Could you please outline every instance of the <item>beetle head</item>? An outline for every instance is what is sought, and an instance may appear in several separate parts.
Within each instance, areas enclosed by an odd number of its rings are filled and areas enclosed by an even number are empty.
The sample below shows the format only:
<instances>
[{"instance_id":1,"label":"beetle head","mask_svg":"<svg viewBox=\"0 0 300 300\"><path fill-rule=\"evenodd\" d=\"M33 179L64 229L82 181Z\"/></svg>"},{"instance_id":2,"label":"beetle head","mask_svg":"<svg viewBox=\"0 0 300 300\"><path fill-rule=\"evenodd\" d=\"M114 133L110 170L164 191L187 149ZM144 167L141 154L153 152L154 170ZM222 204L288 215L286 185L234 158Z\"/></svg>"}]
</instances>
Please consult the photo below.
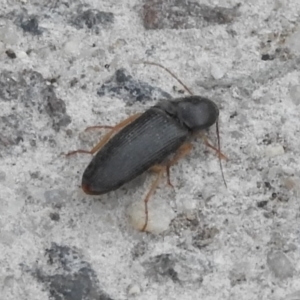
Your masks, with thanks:
<instances>
[{"instance_id":1,"label":"beetle head","mask_svg":"<svg viewBox=\"0 0 300 300\"><path fill-rule=\"evenodd\" d=\"M182 98L176 99L169 101L160 102L159 107L161 108L168 114L178 119L178 120L192 131L196 131L206 129L213 125L217 121L219 114L219 110L216 104L212 101L206 98L198 96L190 96Z\"/></svg>"}]
</instances>

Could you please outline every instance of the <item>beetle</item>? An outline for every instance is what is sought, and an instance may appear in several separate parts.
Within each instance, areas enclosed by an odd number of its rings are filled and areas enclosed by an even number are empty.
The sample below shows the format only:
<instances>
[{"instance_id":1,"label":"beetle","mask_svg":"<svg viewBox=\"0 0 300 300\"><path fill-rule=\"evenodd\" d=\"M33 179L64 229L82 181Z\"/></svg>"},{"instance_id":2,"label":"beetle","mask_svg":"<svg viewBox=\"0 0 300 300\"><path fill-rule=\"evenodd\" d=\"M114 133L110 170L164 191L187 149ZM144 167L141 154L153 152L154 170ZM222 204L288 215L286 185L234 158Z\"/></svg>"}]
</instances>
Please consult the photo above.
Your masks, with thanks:
<instances>
[{"instance_id":1,"label":"beetle","mask_svg":"<svg viewBox=\"0 0 300 300\"><path fill-rule=\"evenodd\" d=\"M156 172L156 178L145 198L145 209L146 219L142 231L145 231L148 223L148 212L147 203L158 185L163 174L167 172L168 182L171 186L169 175L169 169L192 150L190 139L200 132L207 129L218 122L219 110L216 104L211 100L204 97L191 95L190 96L169 100L162 100L142 113L131 116L114 127L108 126L95 126L89 128L110 128L111 130L91 151L81 150L72 151L66 155L71 155L77 153L86 153L95 154L93 158L83 173L81 187L86 194L93 195L101 195L115 190L134 179L149 169ZM219 153L219 158L225 157L219 150L214 147L204 138L205 144ZM170 160L170 154L175 154Z\"/></svg>"}]
</instances>

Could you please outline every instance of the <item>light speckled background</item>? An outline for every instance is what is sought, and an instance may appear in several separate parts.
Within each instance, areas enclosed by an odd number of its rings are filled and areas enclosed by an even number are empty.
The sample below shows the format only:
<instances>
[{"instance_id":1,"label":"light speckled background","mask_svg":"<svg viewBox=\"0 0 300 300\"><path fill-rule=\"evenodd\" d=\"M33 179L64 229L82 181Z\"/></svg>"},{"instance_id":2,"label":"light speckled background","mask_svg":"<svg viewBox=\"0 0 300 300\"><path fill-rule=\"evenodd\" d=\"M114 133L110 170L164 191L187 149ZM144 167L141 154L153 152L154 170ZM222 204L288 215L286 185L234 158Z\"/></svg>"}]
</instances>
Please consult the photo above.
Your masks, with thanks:
<instances>
[{"instance_id":1,"label":"light speckled background","mask_svg":"<svg viewBox=\"0 0 300 300\"><path fill-rule=\"evenodd\" d=\"M0 300L21 299L41 300L50 298L48 285L36 280L37 269L53 274L58 270L50 270L44 253L53 243L76 248L91 266L99 280L99 287L113 299L208 299L300 299L299 263L300 259L299 243L300 137L299 111L300 97L299 73L300 65L299 1L248 1L239 8L240 15L230 24L207 24L201 28L148 30L143 27L140 1L128 0L80 1L93 8L114 14L114 23L95 31L86 28L78 29L66 21L79 2L71 0L69 9L62 1L12 1L2 0L0 4L0 72L11 71L15 79L25 70L37 70L45 79L59 77L54 85L57 97L63 100L72 122L58 131L53 130L50 117L31 106L29 111L13 97L8 102L0 98L2 127L0 177ZM87 126L98 124L115 124L129 115L153 105L155 101L138 102L128 105L119 97L97 95L97 89L120 68L125 68L134 77L178 97L172 86L182 89L173 78L159 68L132 64L139 59L158 62L169 68L196 93L210 98L219 104L222 150L230 159L224 166L228 189L224 188L217 158L199 141L190 155L171 171L175 192L162 183L152 200L150 208L154 220L175 218L164 234L152 235L138 232L131 226L127 216L132 204L141 203L151 181L151 175L106 196L92 197L83 194L79 188L82 172L91 158L87 155L77 156L67 159L60 154L76 148L90 148L101 136L100 132L82 133ZM20 12L22 8L37 16L42 34L33 35L21 29L9 14L13 11ZM178 278L174 279L153 267L153 256L171 254L174 259L171 268ZM5 117L16 114L20 126L17 130L23 138L17 143L9 142L10 134L16 133L8 123L4 124ZM214 6L234 7L239 1L198 1L198 3ZM11 60L4 51L12 49L17 57ZM206 246L196 247L194 242L202 238ZM263 61L262 54L270 54L275 59ZM211 141L217 141L213 127L210 133ZM70 88L70 81L77 77L78 83ZM58 222L50 218L54 214L59 215ZM213 231L212 238L204 235ZM36 139L35 147L29 142Z\"/></svg>"}]
</instances>

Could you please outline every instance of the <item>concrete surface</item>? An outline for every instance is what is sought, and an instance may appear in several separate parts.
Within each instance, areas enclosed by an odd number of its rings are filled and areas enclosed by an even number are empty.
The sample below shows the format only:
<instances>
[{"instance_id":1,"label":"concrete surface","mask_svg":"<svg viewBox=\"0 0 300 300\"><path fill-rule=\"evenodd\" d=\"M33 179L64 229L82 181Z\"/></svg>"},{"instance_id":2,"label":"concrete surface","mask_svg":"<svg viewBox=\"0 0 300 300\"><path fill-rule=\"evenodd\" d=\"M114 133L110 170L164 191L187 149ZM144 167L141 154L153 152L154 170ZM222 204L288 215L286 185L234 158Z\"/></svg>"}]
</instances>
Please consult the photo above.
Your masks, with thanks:
<instances>
[{"instance_id":1,"label":"concrete surface","mask_svg":"<svg viewBox=\"0 0 300 300\"><path fill-rule=\"evenodd\" d=\"M156 1L116 0L51 1L41 0L2 0L0 4L0 158L0 299L60 300L129 299L153 300L158 299L240 299L300 299L299 260L300 126L299 119L300 89L299 79L300 57L299 0L252 1L239 4L237 0L219 1ZM101 131L83 132L88 125L115 124L133 113L145 110L162 97L181 97L182 87L167 73L158 67L133 64L139 60L146 60L160 63L174 72L196 94L208 97L220 106L220 127L222 150L229 158L223 165L228 188L224 187L217 157L198 140L194 142L195 150L170 171L175 190L170 189L163 181L149 204L151 220L161 234L140 233L133 228L129 217L143 200L152 179L149 174L112 193L96 197L86 196L80 189L81 176L90 159L89 154L66 158L61 154L79 148L90 149L102 135ZM209 138L216 144L215 127L211 127Z\"/></svg>"}]
</instances>

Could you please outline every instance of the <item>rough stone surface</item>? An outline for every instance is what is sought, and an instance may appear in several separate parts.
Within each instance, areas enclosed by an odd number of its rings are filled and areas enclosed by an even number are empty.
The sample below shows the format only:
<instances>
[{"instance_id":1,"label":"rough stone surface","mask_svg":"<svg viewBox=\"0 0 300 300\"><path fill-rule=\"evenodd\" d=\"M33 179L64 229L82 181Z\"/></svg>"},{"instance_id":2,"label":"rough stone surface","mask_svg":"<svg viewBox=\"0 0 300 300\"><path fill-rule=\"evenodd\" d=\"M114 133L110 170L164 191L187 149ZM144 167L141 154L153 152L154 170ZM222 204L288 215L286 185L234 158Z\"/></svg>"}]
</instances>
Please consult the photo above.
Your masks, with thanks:
<instances>
[{"instance_id":1,"label":"rough stone surface","mask_svg":"<svg viewBox=\"0 0 300 300\"><path fill-rule=\"evenodd\" d=\"M25 147L27 143L32 146L36 146L36 140L44 141L47 140L51 143L55 143L51 134L36 132L36 128L31 119L33 114L36 113L40 115L40 125L42 126L53 128L54 132L58 131L62 128L70 124L71 120L70 116L66 112L66 106L64 101L56 96L55 90L53 86L47 83L40 73L32 70L26 70L14 73L10 71L3 70L0 75L0 84L1 88L0 95L2 101L9 101L9 109L2 112L0 128L2 133L1 138L3 144L1 146L7 149L11 146L21 144Z\"/></svg>"},{"instance_id":2,"label":"rough stone surface","mask_svg":"<svg viewBox=\"0 0 300 300\"><path fill-rule=\"evenodd\" d=\"M238 15L238 6L231 8L221 7L215 6L215 7L197 3L194 1L189 1L173 0L169 1L157 0L146 0L144 3L142 13L143 22L145 29L182 29L201 28L208 25L227 24L231 23Z\"/></svg>"},{"instance_id":3,"label":"rough stone surface","mask_svg":"<svg viewBox=\"0 0 300 300\"><path fill-rule=\"evenodd\" d=\"M67 246L62 246L52 243L51 247L45 251L45 257L47 260L48 269L44 270L42 266L41 269L38 265L35 270L30 270L30 273L46 286L44 287L49 290L49 295L52 299L57 300L65 299L66 300L83 300L87 299L92 300L113 300L109 296L102 292L99 286L99 281L95 272L89 263L83 260L79 253L74 249L72 249Z\"/></svg>"},{"instance_id":4,"label":"rough stone surface","mask_svg":"<svg viewBox=\"0 0 300 300\"><path fill-rule=\"evenodd\" d=\"M21 28L24 32L24 33L28 33L34 35L41 35L42 31L40 27L39 26L39 19L37 15L33 14L29 14L26 8L21 9L23 10L14 10L5 16L2 17L7 17L13 20L16 25Z\"/></svg>"},{"instance_id":5,"label":"rough stone surface","mask_svg":"<svg viewBox=\"0 0 300 300\"><path fill-rule=\"evenodd\" d=\"M110 95L119 97L128 102L132 103L136 101L143 102L151 100L170 99L171 95L157 87L154 87L145 82L140 81L135 79L124 69L118 69L113 76L100 87L97 92L99 96Z\"/></svg>"},{"instance_id":6,"label":"rough stone surface","mask_svg":"<svg viewBox=\"0 0 300 300\"><path fill-rule=\"evenodd\" d=\"M282 280L286 279L289 277L293 276L294 271L294 267L290 260L288 259L284 253L278 251L274 252L273 251L268 254L267 261L268 265L274 276Z\"/></svg>"},{"instance_id":7,"label":"rough stone surface","mask_svg":"<svg viewBox=\"0 0 300 300\"><path fill-rule=\"evenodd\" d=\"M200 256L188 254L184 255L168 254L162 254L151 258L147 261L143 263L146 268L146 274L155 281L162 283L169 279L174 282L178 282L187 284L196 283L201 284L203 280L203 276L208 274L211 270L210 262L206 260Z\"/></svg>"},{"instance_id":8,"label":"rough stone surface","mask_svg":"<svg viewBox=\"0 0 300 300\"><path fill-rule=\"evenodd\" d=\"M300 2L295 0L205 1L71 0L2 0L0 6L0 281L0 300L137 299L141 300L182 299L294 300L299 298L300 267L299 234L300 189L299 90L300 83L299 20ZM169 188L165 175L149 202L151 220L160 230L149 233L142 233L133 228L128 217L128 210L144 200L155 177L150 172L116 191L100 196L85 195L80 188L82 173L91 159L91 155L76 155L66 158L63 154L76 149L91 149L107 131L103 129L84 131L85 127L96 125L113 125L135 113L144 111L160 98L182 97L188 93L170 74L158 67L133 63L142 61L157 62L170 69L193 93L212 99L220 108L219 127L222 152L228 157L228 161L222 161L227 187L223 183L217 156L199 138L192 141L194 150L169 171L174 189ZM218 144L214 125L207 133L212 144Z\"/></svg>"},{"instance_id":9,"label":"rough stone surface","mask_svg":"<svg viewBox=\"0 0 300 300\"><path fill-rule=\"evenodd\" d=\"M100 25L105 26L114 22L114 15L111 13L107 12L103 12L96 9L90 9L84 10L78 9L78 14L73 18L72 23L75 26L79 28L84 28L85 25L88 29L91 29L95 27Z\"/></svg>"}]
</instances>

